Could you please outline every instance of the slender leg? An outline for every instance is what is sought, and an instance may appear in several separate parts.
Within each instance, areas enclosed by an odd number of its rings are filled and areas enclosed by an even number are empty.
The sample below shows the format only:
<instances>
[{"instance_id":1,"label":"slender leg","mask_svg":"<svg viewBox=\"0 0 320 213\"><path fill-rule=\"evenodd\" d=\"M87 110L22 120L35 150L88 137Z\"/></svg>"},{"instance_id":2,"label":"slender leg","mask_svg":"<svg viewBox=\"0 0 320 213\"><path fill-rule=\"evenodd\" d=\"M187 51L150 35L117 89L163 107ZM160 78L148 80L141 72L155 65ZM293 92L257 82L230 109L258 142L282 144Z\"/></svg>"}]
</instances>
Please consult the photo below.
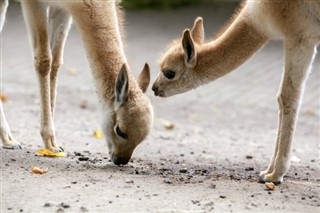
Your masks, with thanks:
<instances>
[{"instance_id":1,"label":"slender leg","mask_svg":"<svg viewBox=\"0 0 320 213\"><path fill-rule=\"evenodd\" d=\"M55 102L56 98L57 84L57 74L63 62L63 52L65 43L71 24L72 20L70 16L62 10L55 8L50 8L49 13L49 30L50 42L52 57L52 61L50 77L50 98L52 117L54 114Z\"/></svg>"},{"instance_id":2,"label":"slender leg","mask_svg":"<svg viewBox=\"0 0 320 213\"><path fill-rule=\"evenodd\" d=\"M278 138L275 151L274 156L266 172L262 172L260 179L263 182L269 182L282 183L284 175L290 166L290 158L292 147L292 142L299 110L300 108L300 104L308 73L309 73L316 51L315 45L313 45L303 40L287 40L285 46L285 68L279 95L278 99L280 111L279 116L279 125Z\"/></svg>"},{"instance_id":3,"label":"slender leg","mask_svg":"<svg viewBox=\"0 0 320 213\"><path fill-rule=\"evenodd\" d=\"M19 143L13 138L9 127L8 122L7 123L3 110L2 103L0 100L0 125L1 123L0 128L0 137L2 141L2 146L3 148L12 149L21 149L21 147Z\"/></svg>"},{"instance_id":4,"label":"slender leg","mask_svg":"<svg viewBox=\"0 0 320 213\"><path fill-rule=\"evenodd\" d=\"M52 57L50 49L48 30L47 18L46 13L47 7L40 3L33 1L21 1L22 6L26 23L28 27L31 38L34 53L35 67L39 81L40 88L41 110L41 128L40 132L44 143L45 148L54 151L62 151L57 145L55 141L55 137L54 126L52 115L50 99L50 73L52 61Z\"/></svg>"},{"instance_id":5,"label":"slender leg","mask_svg":"<svg viewBox=\"0 0 320 213\"><path fill-rule=\"evenodd\" d=\"M0 137L2 142L3 148L14 149L21 149L21 147L19 143L13 139L10 129L10 128L6 119L4 113L1 100L0 101ZM3 24L4 26L5 17L8 5L8 1L6 0L0 0L0 33L2 32ZM2 80L1 82L1 90L2 88Z\"/></svg>"},{"instance_id":6,"label":"slender leg","mask_svg":"<svg viewBox=\"0 0 320 213\"><path fill-rule=\"evenodd\" d=\"M267 170L263 171L260 172L260 177L264 177L264 176L273 172L274 168L274 164L276 156L277 152L278 154L278 149L280 142L280 136L281 132L282 120L283 114L281 110L279 110L278 121L278 127L277 138L275 146L275 150L272 157L268 167ZM281 104L280 99L278 99L279 106ZM260 182L264 182L263 178L261 178ZM277 96L280 97L280 95Z\"/></svg>"},{"instance_id":7,"label":"slender leg","mask_svg":"<svg viewBox=\"0 0 320 213\"><path fill-rule=\"evenodd\" d=\"M8 5L8 0L0 0L0 30L1 32L4 24L5 18L5 17Z\"/></svg>"}]
</instances>

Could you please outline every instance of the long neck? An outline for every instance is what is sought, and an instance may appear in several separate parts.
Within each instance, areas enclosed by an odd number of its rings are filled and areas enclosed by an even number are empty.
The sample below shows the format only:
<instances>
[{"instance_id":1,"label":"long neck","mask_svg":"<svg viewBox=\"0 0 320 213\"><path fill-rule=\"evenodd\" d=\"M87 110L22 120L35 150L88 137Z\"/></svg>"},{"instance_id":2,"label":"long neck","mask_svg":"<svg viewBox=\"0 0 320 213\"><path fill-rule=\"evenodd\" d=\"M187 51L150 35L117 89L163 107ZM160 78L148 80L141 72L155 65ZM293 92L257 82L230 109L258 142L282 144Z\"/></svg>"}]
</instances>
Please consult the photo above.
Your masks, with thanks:
<instances>
[{"instance_id":1,"label":"long neck","mask_svg":"<svg viewBox=\"0 0 320 213\"><path fill-rule=\"evenodd\" d=\"M199 74L202 80L206 83L213 80L217 78L225 75L237 68L253 55L253 54L265 44L268 39L268 37L255 28L253 24L241 17L241 13L238 17L222 35L217 39L208 43L201 45L199 49L198 56L198 63L195 69Z\"/></svg>"},{"instance_id":2,"label":"long neck","mask_svg":"<svg viewBox=\"0 0 320 213\"><path fill-rule=\"evenodd\" d=\"M83 40L86 51L96 83L97 91L100 101L111 101L114 97L114 89L116 78L123 64L127 62L124 52L120 34L119 23L115 2L113 0L107 1L98 1L99 3L93 1L75 3L70 7L70 11Z\"/></svg>"}]
</instances>

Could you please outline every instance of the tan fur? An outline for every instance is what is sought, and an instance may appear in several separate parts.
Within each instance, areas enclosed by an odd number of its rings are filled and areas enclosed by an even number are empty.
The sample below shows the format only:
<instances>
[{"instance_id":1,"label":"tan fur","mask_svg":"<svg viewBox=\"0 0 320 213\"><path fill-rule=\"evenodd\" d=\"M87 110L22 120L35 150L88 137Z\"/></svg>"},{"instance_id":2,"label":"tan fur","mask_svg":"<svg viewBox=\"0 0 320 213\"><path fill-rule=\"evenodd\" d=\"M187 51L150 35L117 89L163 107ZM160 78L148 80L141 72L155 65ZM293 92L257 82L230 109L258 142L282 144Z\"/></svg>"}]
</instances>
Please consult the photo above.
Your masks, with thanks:
<instances>
[{"instance_id":1,"label":"tan fur","mask_svg":"<svg viewBox=\"0 0 320 213\"><path fill-rule=\"evenodd\" d=\"M184 31L182 40L174 43L164 55L160 63L161 71L154 83L153 88L155 95L166 97L185 92L212 81L229 73L241 65L264 45L270 38L283 39L285 43L285 63L282 81L278 95L279 109L279 124L276 148L270 164L266 171L261 172L261 181L281 182L285 173L289 168L292 140L306 79L316 52L316 48L320 41L320 0L311 1L307 0L301 0L263 1L246 1L242 10L228 27L216 40L205 43L192 38L196 28L200 30L202 22L200 17L196 20L193 29ZM174 78L168 79L168 70Z\"/></svg>"},{"instance_id":2,"label":"tan fur","mask_svg":"<svg viewBox=\"0 0 320 213\"><path fill-rule=\"evenodd\" d=\"M124 53L122 41L122 15L117 14L120 10L116 0L105 1L93 0L70 1L20 0L31 39L35 58L35 68L39 77L41 100L41 134L46 148L55 151L61 150L55 140L53 117L56 88L57 74L62 62L62 57L64 45L70 26L72 17L81 34L96 84L97 94L103 109L104 122L103 129L113 162L117 164L126 164L129 160L135 147L145 139L149 132L153 121L153 110L149 100L144 93L149 85L150 79L149 68L146 64L137 82L132 75ZM118 135L118 128L125 134L126 139ZM10 134L9 126L0 135ZM1 119L5 120L1 106ZM49 7L49 15L46 14L46 7ZM8 140L4 139L2 144L6 145Z\"/></svg>"}]
</instances>

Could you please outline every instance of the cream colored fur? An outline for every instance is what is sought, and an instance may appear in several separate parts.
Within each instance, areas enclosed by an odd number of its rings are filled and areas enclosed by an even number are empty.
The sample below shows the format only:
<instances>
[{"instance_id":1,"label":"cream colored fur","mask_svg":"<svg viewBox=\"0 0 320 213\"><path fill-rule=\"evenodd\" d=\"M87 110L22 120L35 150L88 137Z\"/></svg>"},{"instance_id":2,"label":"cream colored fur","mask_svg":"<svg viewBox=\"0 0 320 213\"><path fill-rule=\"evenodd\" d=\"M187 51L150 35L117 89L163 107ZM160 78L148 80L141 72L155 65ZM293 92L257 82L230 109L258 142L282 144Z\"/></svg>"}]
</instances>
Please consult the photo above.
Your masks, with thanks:
<instances>
[{"instance_id":1,"label":"cream colored fur","mask_svg":"<svg viewBox=\"0 0 320 213\"><path fill-rule=\"evenodd\" d=\"M150 72L147 63L136 82L132 75L124 53L120 30L122 18L116 0L103 1L95 0L64 1L34 0L21 0L24 17L27 25L34 54L35 66L39 80L41 99L41 134L45 148L54 151L60 151L61 149L56 142L53 118L56 94L57 74L62 63L64 44L73 19L81 34L96 84L96 89L103 111L103 130L108 144L110 155L115 164L127 164L135 147L145 139L149 132L153 121L153 110L149 100L145 94L150 81ZM13 140L1 106L1 129L0 133L5 148L20 148L19 144ZM8 1L0 0L1 17L4 17ZM4 20L1 19L1 28Z\"/></svg>"},{"instance_id":2,"label":"cream colored fur","mask_svg":"<svg viewBox=\"0 0 320 213\"><path fill-rule=\"evenodd\" d=\"M260 181L282 182L284 175L289 168L293 137L302 96L306 80L316 53L316 48L320 42L320 0L294 0L268 1L252 0L243 3L243 7L241 11L221 35L215 40L204 42L202 18L196 19L193 29L184 31L182 39L175 41L164 55L160 63L161 71L154 83L153 88L155 95L166 97L185 92L212 81L229 73L246 61L270 39L280 39L284 40L285 56L285 62L283 74L278 96L279 108L279 120L277 141L274 154L267 170L261 172Z\"/></svg>"}]
</instances>

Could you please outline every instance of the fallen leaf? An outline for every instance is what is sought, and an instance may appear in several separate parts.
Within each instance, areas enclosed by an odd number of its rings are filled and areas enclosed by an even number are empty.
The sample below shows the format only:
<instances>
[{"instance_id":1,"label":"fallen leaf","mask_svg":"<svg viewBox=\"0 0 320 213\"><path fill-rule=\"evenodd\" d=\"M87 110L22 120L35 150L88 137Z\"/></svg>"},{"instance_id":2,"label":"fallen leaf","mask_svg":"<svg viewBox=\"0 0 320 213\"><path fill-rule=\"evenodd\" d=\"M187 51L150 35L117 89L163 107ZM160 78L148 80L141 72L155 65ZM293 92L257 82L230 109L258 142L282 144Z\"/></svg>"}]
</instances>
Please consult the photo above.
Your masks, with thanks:
<instances>
[{"instance_id":1,"label":"fallen leaf","mask_svg":"<svg viewBox=\"0 0 320 213\"><path fill-rule=\"evenodd\" d=\"M93 132L93 136L100 139L103 138L103 135L101 131L99 130Z\"/></svg>"},{"instance_id":2,"label":"fallen leaf","mask_svg":"<svg viewBox=\"0 0 320 213\"><path fill-rule=\"evenodd\" d=\"M275 184L272 182L266 182L265 185L267 188L267 189L271 190L275 190Z\"/></svg>"},{"instance_id":3,"label":"fallen leaf","mask_svg":"<svg viewBox=\"0 0 320 213\"><path fill-rule=\"evenodd\" d=\"M0 99L2 102L6 102L8 100L8 96L6 94L0 93Z\"/></svg>"},{"instance_id":4,"label":"fallen leaf","mask_svg":"<svg viewBox=\"0 0 320 213\"><path fill-rule=\"evenodd\" d=\"M175 126L175 125L167 120L160 118L158 119L159 121L165 128L169 130L170 128L170 130L174 128Z\"/></svg>"},{"instance_id":5,"label":"fallen leaf","mask_svg":"<svg viewBox=\"0 0 320 213\"><path fill-rule=\"evenodd\" d=\"M32 172L31 170L32 174L44 174L48 172L48 168L40 169L42 168L36 167L32 167Z\"/></svg>"},{"instance_id":6,"label":"fallen leaf","mask_svg":"<svg viewBox=\"0 0 320 213\"><path fill-rule=\"evenodd\" d=\"M312 116L316 115L316 111L313 109L308 109L304 111L304 114L308 116Z\"/></svg>"},{"instance_id":7,"label":"fallen leaf","mask_svg":"<svg viewBox=\"0 0 320 213\"><path fill-rule=\"evenodd\" d=\"M53 152L49 150L45 149L41 149L37 152L36 153L37 156L52 157L65 157L65 152Z\"/></svg>"},{"instance_id":8,"label":"fallen leaf","mask_svg":"<svg viewBox=\"0 0 320 213\"><path fill-rule=\"evenodd\" d=\"M300 162L300 159L297 157L296 156L292 156L291 158L291 162L298 163Z\"/></svg>"},{"instance_id":9,"label":"fallen leaf","mask_svg":"<svg viewBox=\"0 0 320 213\"><path fill-rule=\"evenodd\" d=\"M88 101L86 100L82 100L80 104L80 108L85 109L88 107Z\"/></svg>"},{"instance_id":10,"label":"fallen leaf","mask_svg":"<svg viewBox=\"0 0 320 213\"><path fill-rule=\"evenodd\" d=\"M68 66L67 71L70 75L75 75L77 73L77 69L74 67L69 67Z\"/></svg>"}]
</instances>

